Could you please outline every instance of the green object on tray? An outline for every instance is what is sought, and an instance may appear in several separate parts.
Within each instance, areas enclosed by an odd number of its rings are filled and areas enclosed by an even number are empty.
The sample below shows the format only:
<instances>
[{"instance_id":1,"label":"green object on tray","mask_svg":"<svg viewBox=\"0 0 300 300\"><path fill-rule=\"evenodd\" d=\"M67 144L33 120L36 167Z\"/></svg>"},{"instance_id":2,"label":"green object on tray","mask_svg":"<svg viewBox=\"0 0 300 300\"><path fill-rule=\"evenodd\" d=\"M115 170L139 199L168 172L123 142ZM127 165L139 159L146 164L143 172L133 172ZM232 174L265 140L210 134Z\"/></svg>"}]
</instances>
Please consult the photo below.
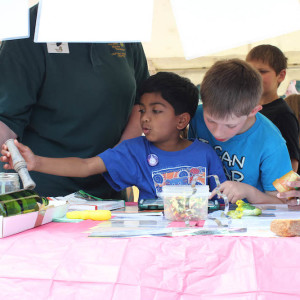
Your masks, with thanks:
<instances>
[{"instance_id":1,"label":"green object on tray","mask_svg":"<svg viewBox=\"0 0 300 300\"><path fill-rule=\"evenodd\" d=\"M262 213L261 209L257 208L249 203L247 203L242 200L239 200L236 202L237 206L236 210L230 211L229 210L228 214L231 218L236 219L240 218L243 216L257 216L261 214Z\"/></svg>"},{"instance_id":2,"label":"green object on tray","mask_svg":"<svg viewBox=\"0 0 300 300\"><path fill-rule=\"evenodd\" d=\"M40 197L37 193L31 190L20 190L18 191L12 192L0 195L0 215L5 217L22 214L40 210L39 209L39 205L37 203L47 205L49 200Z\"/></svg>"},{"instance_id":3,"label":"green object on tray","mask_svg":"<svg viewBox=\"0 0 300 300\"><path fill-rule=\"evenodd\" d=\"M76 192L75 195L76 197L81 198L88 200L94 200L103 201L103 199L89 194L83 191L84 190L80 190Z\"/></svg>"}]
</instances>

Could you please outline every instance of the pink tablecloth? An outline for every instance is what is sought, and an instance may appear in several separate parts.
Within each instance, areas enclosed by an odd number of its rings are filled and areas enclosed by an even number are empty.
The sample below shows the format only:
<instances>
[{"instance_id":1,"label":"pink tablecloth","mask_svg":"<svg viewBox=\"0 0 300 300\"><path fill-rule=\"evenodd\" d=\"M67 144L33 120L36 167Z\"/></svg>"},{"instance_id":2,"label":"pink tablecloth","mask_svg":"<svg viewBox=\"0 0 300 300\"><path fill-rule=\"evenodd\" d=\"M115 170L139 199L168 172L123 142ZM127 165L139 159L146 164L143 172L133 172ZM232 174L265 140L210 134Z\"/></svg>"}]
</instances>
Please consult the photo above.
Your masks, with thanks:
<instances>
[{"instance_id":1,"label":"pink tablecloth","mask_svg":"<svg viewBox=\"0 0 300 300\"><path fill-rule=\"evenodd\" d=\"M216 299L300 299L300 238L272 238L200 236L169 238L161 237L120 239L104 238L88 238L84 231L98 223L91 220L75 224L52 223L0 240L0 299L31 299L73 299L131 299L181 300Z\"/></svg>"}]
</instances>

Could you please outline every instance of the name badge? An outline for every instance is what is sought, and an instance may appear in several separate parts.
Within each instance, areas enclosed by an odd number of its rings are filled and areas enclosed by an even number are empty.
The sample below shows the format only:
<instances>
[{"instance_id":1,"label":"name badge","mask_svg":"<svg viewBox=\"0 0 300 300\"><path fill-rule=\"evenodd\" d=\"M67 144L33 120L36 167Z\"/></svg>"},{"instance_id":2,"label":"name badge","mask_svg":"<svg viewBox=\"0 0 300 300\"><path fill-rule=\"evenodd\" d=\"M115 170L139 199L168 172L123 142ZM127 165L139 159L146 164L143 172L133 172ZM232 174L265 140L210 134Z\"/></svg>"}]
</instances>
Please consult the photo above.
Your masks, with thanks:
<instances>
[{"instance_id":1,"label":"name badge","mask_svg":"<svg viewBox=\"0 0 300 300\"><path fill-rule=\"evenodd\" d=\"M69 50L68 43L62 43L59 42L55 43L47 43L47 47L48 53L70 53Z\"/></svg>"}]
</instances>

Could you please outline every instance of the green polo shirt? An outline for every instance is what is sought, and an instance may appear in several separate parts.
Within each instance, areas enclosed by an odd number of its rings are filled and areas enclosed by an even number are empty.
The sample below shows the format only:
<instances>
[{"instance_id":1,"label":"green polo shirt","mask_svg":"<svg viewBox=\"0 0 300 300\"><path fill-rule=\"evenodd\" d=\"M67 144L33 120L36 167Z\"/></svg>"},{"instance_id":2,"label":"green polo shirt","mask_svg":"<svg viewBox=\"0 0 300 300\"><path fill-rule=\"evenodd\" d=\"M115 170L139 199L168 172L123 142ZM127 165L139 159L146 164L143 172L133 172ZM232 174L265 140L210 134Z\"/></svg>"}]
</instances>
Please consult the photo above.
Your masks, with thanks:
<instances>
[{"instance_id":1,"label":"green polo shirt","mask_svg":"<svg viewBox=\"0 0 300 300\"><path fill-rule=\"evenodd\" d=\"M139 86L148 76L147 63L141 43L99 43L95 44L79 43L68 43L69 53L48 53L47 44L33 42L33 36L37 7L31 8L31 37L27 39L15 40L3 42L0 53L0 119L17 134L21 142L27 145L38 155L53 157L92 157L115 145L119 140L126 125L133 106L137 101L136 92ZM101 175L93 176L86 178L69 178L31 172L32 178L37 184L36 191L42 195L51 196L65 195L81 189L98 196L106 198L114 197L111 189Z\"/></svg>"}]
</instances>

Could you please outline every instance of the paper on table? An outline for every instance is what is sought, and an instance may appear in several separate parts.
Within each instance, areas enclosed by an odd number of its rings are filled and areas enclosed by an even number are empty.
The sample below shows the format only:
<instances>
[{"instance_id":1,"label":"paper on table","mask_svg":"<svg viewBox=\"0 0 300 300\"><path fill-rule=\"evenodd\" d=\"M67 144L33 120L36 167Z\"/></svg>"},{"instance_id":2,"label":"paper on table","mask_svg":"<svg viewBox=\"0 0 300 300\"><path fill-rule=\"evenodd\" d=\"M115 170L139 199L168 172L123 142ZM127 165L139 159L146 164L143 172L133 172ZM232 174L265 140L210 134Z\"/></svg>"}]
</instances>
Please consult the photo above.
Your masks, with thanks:
<instances>
[{"instance_id":1,"label":"paper on table","mask_svg":"<svg viewBox=\"0 0 300 300\"><path fill-rule=\"evenodd\" d=\"M90 230L90 236L97 237L130 237L158 235L161 236L175 236L198 235L217 235L246 236L269 237L275 237L276 235L270 231L270 224L272 220L277 218L294 219L300 218L300 211L289 211L286 205L265 205L261 207L262 211L262 215L258 216L243 216L242 219L233 219L229 227L227 218L218 218L220 222L216 223L213 219L218 217L218 213L221 217L222 211L214 212L208 216L212 218L206 220L203 228L195 227L173 227L168 220L158 215L154 216L141 214L116 214L115 218L108 221L102 222L98 225Z\"/></svg>"},{"instance_id":2,"label":"paper on table","mask_svg":"<svg viewBox=\"0 0 300 300\"><path fill-rule=\"evenodd\" d=\"M139 220L152 218L153 217L157 217L161 218L163 217L163 213L161 212L150 212L144 213L146 212L136 213L125 213L113 212L111 216L120 219L135 219Z\"/></svg>"},{"instance_id":3,"label":"paper on table","mask_svg":"<svg viewBox=\"0 0 300 300\"><path fill-rule=\"evenodd\" d=\"M80 198L76 197L74 192L72 194L62 197L48 197L51 201L56 200L61 200L68 201L69 205L68 211L79 210L95 210L99 209L106 210L112 210L121 208L125 207L125 201L123 200L109 200L107 201L103 200L99 201L87 200Z\"/></svg>"},{"instance_id":4,"label":"paper on table","mask_svg":"<svg viewBox=\"0 0 300 300\"><path fill-rule=\"evenodd\" d=\"M96 226L90 229L90 236L96 237L97 236L102 237L106 236L115 237L122 237L154 235L164 235L172 231L172 229L168 228L169 221L162 217L154 216L143 216L141 213L141 217L131 218L126 219L126 216L121 218L116 217L110 220L101 222Z\"/></svg>"},{"instance_id":5,"label":"paper on table","mask_svg":"<svg viewBox=\"0 0 300 300\"><path fill-rule=\"evenodd\" d=\"M263 205L255 205L262 210L262 215L258 216L244 216L240 219L232 219L231 228L247 228L247 232L232 232L227 234L238 236L246 236L269 237L273 237L277 236L270 230L270 225L273 219L300 219L300 211L293 211L289 210L287 205L283 204L279 205L269 205L265 204ZM217 224L211 220L206 220L204 227L206 229L211 229L218 228Z\"/></svg>"},{"instance_id":6,"label":"paper on table","mask_svg":"<svg viewBox=\"0 0 300 300\"><path fill-rule=\"evenodd\" d=\"M70 219L66 217L61 217L63 218L53 218L52 222L53 220L53 222L64 223L78 223L84 220L82 219Z\"/></svg>"}]
</instances>

